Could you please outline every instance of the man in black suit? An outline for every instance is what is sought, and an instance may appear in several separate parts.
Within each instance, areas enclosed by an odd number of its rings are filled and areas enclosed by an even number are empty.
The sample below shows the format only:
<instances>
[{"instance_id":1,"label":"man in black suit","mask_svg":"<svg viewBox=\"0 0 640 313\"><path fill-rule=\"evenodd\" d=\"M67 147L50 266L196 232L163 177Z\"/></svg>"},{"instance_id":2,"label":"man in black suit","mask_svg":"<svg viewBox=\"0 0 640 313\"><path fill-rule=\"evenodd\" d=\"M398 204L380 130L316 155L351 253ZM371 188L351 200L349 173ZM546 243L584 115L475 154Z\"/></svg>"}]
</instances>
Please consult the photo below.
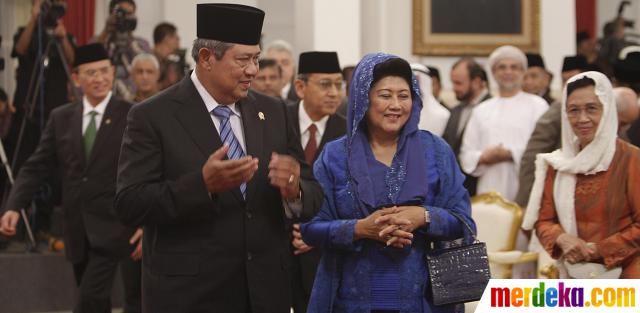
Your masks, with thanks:
<instances>
[{"instance_id":1,"label":"man in black suit","mask_svg":"<svg viewBox=\"0 0 640 313\"><path fill-rule=\"evenodd\" d=\"M553 77L552 73L546 69L544 60L540 54L532 53L526 53L527 61L527 67L522 86L523 91L540 96L550 105L556 100L552 98L550 88Z\"/></svg>"},{"instance_id":2,"label":"man in black suit","mask_svg":"<svg viewBox=\"0 0 640 313\"><path fill-rule=\"evenodd\" d=\"M462 58L453 65L451 72L451 79L455 95L457 99L461 102L451 110L451 114L442 137L451 147L457 158L460 152L460 148L464 132L472 111L475 106L491 97L488 90L488 83L486 71L475 61L471 58ZM464 185L472 197L476 192L477 178L465 173L466 177Z\"/></svg>"},{"instance_id":3,"label":"man in black suit","mask_svg":"<svg viewBox=\"0 0 640 313\"><path fill-rule=\"evenodd\" d=\"M322 191L305 162L292 126L287 119L285 105L282 101L248 90L258 71L259 43L264 15L263 11L249 6L229 4L197 4L197 37L191 50L196 63L195 70L182 81L143 103L134 106L130 112L120 157L116 203L116 210L122 219L133 226L144 225L143 266L143 309L147 312L261 312L288 312L291 304L290 270L291 266L290 232L287 221L290 217L311 214L304 211L315 212L323 200Z\"/></svg>"},{"instance_id":4,"label":"man in black suit","mask_svg":"<svg viewBox=\"0 0 640 313\"><path fill-rule=\"evenodd\" d=\"M19 218L18 209L27 207L40 184L49 176L59 172L62 177L63 201L65 221L64 236L66 256L73 265L74 273L79 289L79 297L74 312L111 312L110 296L113 282L119 262L136 253L129 241L135 229L124 225L117 219L113 206L114 202L119 151L126 125L126 116L132 104L113 97L111 92L114 78L114 69L104 48L98 43L77 48L72 79L84 91L83 100L61 106L53 110L37 148L20 170L7 202L8 211L4 214L0 223L0 232L10 236L15 234L15 227ZM125 311L140 312L140 308Z\"/></svg>"},{"instance_id":5,"label":"man in black suit","mask_svg":"<svg viewBox=\"0 0 640 313\"><path fill-rule=\"evenodd\" d=\"M299 55L298 73L294 86L300 101L287 107L288 118L296 133L300 149L304 150L306 163L312 166L325 144L340 137L346 133L346 119L335 113L342 100L343 77L336 52L305 52ZM307 246L302 240L299 230L299 223L309 221L317 212L313 210L304 210L309 215L302 215L294 221L293 239L292 243L295 249L293 259L292 303L295 313L305 312L312 289L316 271L321 255L320 251Z\"/></svg>"}]
</instances>

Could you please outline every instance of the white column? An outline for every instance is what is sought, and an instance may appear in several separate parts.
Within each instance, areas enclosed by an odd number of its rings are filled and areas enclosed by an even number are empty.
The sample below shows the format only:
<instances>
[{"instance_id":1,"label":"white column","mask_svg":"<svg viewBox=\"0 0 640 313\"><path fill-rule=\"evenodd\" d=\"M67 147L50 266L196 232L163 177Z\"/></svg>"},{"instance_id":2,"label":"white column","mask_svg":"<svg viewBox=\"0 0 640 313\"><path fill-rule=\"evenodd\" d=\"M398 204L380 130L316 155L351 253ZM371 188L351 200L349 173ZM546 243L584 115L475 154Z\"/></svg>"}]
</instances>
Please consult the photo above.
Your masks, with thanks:
<instances>
[{"instance_id":1,"label":"white column","mask_svg":"<svg viewBox=\"0 0 640 313\"><path fill-rule=\"evenodd\" d=\"M375 0L363 1L362 8L362 38L363 54L378 52L383 52L393 54L406 59L410 62L417 60L417 57L413 56L411 51L412 41L412 1L397 1Z\"/></svg>"},{"instance_id":2,"label":"white column","mask_svg":"<svg viewBox=\"0 0 640 313\"><path fill-rule=\"evenodd\" d=\"M361 49L361 1L355 0L350 1L338 0L307 0L295 2L296 27L295 34L295 49L300 52L312 50L319 51L338 51L341 66L357 63L362 56Z\"/></svg>"},{"instance_id":3,"label":"white column","mask_svg":"<svg viewBox=\"0 0 640 313\"><path fill-rule=\"evenodd\" d=\"M300 0L258 0L257 4L260 9L264 10L266 14L263 26L262 33L263 34L262 41L263 45L266 45L275 40L285 40L293 45L295 41L295 7L294 3ZM298 52L297 47L294 47L294 55Z\"/></svg>"},{"instance_id":4,"label":"white column","mask_svg":"<svg viewBox=\"0 0 640 313\"><path fill-rule=\"evenodd\" d=\"M540 0L540 26L541 46L540 53L544 59L546 68L555 75L551 86L552 90L561 91L561 74L562 63L565 56L575 55L576 51L576 18L575 3L571 1Z\"/></svg>"}]
</instances>

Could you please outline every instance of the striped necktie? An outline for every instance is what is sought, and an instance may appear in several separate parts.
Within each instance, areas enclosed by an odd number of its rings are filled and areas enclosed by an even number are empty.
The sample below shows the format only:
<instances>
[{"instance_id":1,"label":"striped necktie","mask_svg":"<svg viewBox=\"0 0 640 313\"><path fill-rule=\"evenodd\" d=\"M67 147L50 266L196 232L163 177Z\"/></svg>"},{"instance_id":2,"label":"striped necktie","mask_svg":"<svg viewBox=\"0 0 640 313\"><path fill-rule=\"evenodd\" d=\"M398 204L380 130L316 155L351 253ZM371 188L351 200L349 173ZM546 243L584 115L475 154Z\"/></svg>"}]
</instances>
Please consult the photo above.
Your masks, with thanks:
<instances>
[{"instance_id":1,"label":"striped necktie","mask_svg":"<svg viewBox=\"0 0 640 313\"><path fill-rule=\"evenodd\" d=\"M227 143L229 145L229 149L227 153L228 159L233 160L238 159L244 156L244 152L231 127L230 120L230 116L232 113L231 109L227 106L223 105L218 105L211 113L219 119L220 123L219 135L223 143ZM246 199L246 183L242 183L240 186L240 189L244 198Z\"/></svg>"}]
</instances>

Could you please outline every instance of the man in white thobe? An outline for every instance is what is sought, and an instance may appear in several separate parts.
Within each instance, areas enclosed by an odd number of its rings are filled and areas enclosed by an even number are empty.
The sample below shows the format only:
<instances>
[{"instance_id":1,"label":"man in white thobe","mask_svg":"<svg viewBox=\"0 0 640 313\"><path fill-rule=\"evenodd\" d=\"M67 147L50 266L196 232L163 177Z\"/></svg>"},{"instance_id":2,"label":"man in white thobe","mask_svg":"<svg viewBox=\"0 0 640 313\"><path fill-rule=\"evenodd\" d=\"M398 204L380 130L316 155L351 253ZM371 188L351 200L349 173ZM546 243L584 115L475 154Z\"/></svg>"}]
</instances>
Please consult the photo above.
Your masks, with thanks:
<instances>
[{"instance_id":1,"label":"man in white thobe","mask_svg":"<svg viewBox=\"0 0 640 313\"><path fill-rule=\"evenodd\" d=\"M464 134L461 147L460 158L462 169L467 173L478 178L477 194L493 191L499 192L506 200L513 201L518 189L518 174L521 158L529 138L539 117L549 108L544 98L521 91L524 74L527 68L527 59L523 52L512 46L502 46L494 51L490 56L488 66L498 86L499 92L498 96L485 101L478 105L473 111Z\"/></svg>"}]
</instances>

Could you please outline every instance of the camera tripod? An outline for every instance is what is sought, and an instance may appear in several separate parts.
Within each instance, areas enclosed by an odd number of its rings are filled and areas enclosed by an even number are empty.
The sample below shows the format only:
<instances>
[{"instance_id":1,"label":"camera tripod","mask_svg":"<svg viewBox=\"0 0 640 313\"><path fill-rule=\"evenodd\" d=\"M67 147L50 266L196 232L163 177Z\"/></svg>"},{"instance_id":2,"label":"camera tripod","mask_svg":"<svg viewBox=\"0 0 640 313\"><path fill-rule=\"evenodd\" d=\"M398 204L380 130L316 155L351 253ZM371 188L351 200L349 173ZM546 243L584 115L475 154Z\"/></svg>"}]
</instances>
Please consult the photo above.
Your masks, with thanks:
<instances>
[{"instance_id":1,"label":"camera tripod","mask_svg":"<svg viewBox=\"0 0 640 313\"><path fill-rule=\"evenodd\" d=\"M24 143L25 129L29 121L33 118L36 111L36 104L40 109L40 129L43 129L45 109L44 102L45 97L44 80L45 69L49 64L49 56L53 49L57 51L59 59L63 66L67 81L71 82L71 74L61 44L56 37L52 34L53 30L49 28L43 29L43 23L39 17L37 29L38 42L38 51L30 77L27 91L25 99L23 103L24 113L10 167L1 140L0 143L0 156L6 171L9 182L5 187L2 203L6 204L7 197L9 193L9 187L14 186L14 178L13 174L17 165L17 161ZM27 246L27 251L35 251L36 247L36 243L27 212L24 208L20 208L20 216L24 223L29 242ZM46 46L42 50L43 42L43 35L47 38ZM76 88L72 88L77 99L80 95ZM36 207L33 200L30 207L35 211ZM33 221L35 212L30 213Z\"/></svg>"}]
</instances>

